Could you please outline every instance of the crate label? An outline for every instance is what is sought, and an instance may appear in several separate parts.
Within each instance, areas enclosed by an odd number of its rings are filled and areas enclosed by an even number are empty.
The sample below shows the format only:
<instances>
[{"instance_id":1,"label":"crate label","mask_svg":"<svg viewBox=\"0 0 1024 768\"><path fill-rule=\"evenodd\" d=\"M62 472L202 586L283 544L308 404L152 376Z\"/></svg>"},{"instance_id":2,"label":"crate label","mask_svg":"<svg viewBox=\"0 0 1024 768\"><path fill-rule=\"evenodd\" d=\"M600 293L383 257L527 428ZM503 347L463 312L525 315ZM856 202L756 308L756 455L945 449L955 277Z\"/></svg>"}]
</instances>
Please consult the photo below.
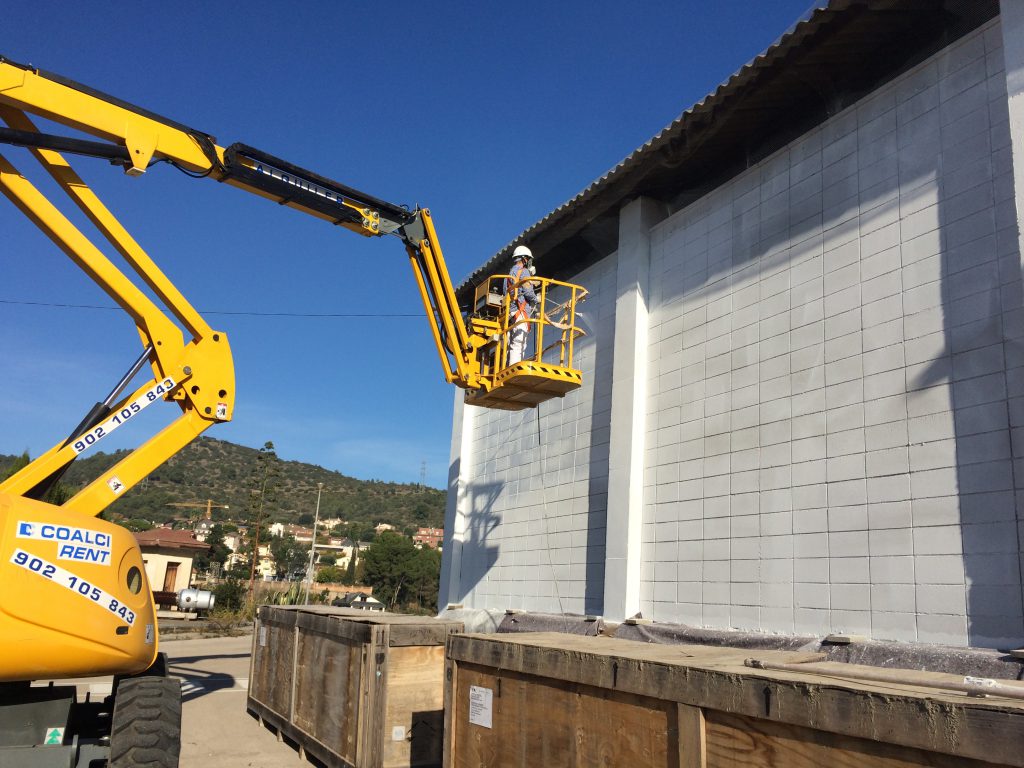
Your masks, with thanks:
<instances>
[{"instance_id":1,"label":"crate label","mask_svg":"<svg viewBox=\"0 0 1024 768\"><path fill-rule=\"evenodd\" d=\"M488 688L471 685L469 693L469 722L489 729L492 728L492 713L493 691Z\"/></svg>"},{"instance_id":2,"label":"crate label","mask_svg":"<svg viewBox=\"0 0 1024 768\"><path fill-rule=\"evenodd\" d=\"M260 647L266 647L267 643L267 629L265 625L261 625L259 629L259 634L258 639Z\"/></svg>"},{"instance_id":3,"label":"crate label","mask_svg":"<svg viewBox=\"0 0 1024 768\"><path fill-rule=\"evenodd\" d=\"M404 741L406 737L406 731L404 726L399 725L392 728L392 736L391 734L392 741L399 742Z\"/></svg>"}]
</instances>

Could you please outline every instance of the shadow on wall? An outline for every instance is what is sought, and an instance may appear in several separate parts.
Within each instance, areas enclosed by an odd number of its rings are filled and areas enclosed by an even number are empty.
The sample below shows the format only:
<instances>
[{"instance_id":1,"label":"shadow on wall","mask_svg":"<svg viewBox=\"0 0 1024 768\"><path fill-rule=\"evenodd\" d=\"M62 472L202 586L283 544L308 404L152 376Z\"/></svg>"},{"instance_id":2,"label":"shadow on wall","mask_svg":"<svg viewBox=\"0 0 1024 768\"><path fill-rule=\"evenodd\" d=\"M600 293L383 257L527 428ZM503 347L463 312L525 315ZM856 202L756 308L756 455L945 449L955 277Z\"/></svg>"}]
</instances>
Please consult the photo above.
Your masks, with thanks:
<instances>
[{"instance_id":1,"label":"shadow on wall","mask_svg":"<svg viewBox=\"0 0 1024 768\"><path fill-rule=\"evenodd\" d=\"M1018 477L1014 460L1022 445L1013 436L1024 423L1024 303L1008 114L1002 51L993 44L1000 39L997 25L976 42L988 45L966 66L953 54L938 63L938 82L915 97L931 110L917 120L930 120L927 136L918 131L906 157L919 165L911 170L926 180L926 193L937 197L937 231L919 236L939 253L941 288L935 299L942 331L910 341L911 333L929 331L929 308L912 317L906 306L908 370L907 389L929 393L946 402L952 420L929 424L930 413L909 412L911 470L921 468L913 477L915 552L920 558L923 544L934 573L953 583L934 585L926 597L936 604L965 609L969 645L1012 649L1024 644L1024 600L1017 491L1024 487L1024 477ZM955 458L954 497L927 499L933 464L945 465ZM916 344L931 358L912 380L909 367ZM931 214L926 208L910 214L928 228ZM956 558L962 552L962 582ZM911 325L914 317L922 319L920 330ZM903 287L905 294L928 289ZM964 46L963 56L973 53L972 47Z\"/></svg>"},{"instance_id":2,"label":"shadow on wall","mask_svg":"<svg viewBox=\"0 0 1024 768\"><path fill-rule=\"evenodd\" d=\"M583 610L584 614L603 615L606 577L608 488L610 453L611 407L614 354L614 302L601 301L600 291L594 290L591 297L595 314L589 319L593 359L591 378L589 425L589 437L586 441L587 482ZM610 306L613 311L603 313L598 307ZM615 270L611 269L611 278L615 277Z\"/></svg>"},{"instance_id":3,"label":"shadow on wall","mask_svg":"<svg viewBox=\"0 0 1024 768\"><path fill-rule=\"evenodd\" d=\"M560 399L554 398L503 423L499 443L515 444L511 490L502 480L481 481L471 478L464 491L468 496L467 532L462 547L461 571L457 576L459 601L493 607L495 594L513 593L518 604L530 609L602 614L604 594L612 361L614 342L614 303L603 300L610 282L614 288L614 271L607 262L586 272L578 278L591 292L587 307L588 336L577 345L576 363L584 373L584 387ZM477 586L489 578L496 579L488 596L470 598ZM460 464L451 467L449 493L456 493ZM512 548L501 551L495 541L506 543ZM491 454L477 460L486 465ZM526 584L527 594L515 592Z\"/></svg>"},{"instance_id":4,"label":"shadow on wall","mask_svg":"<svg viewBox=\"0 0 1024 768\"><path fill-rule=\"evenodd\" d=\"M493 508L502 491L502 485L496 482L488 483L470 483L464 492L470 497L469 512L466 516L467 526L463 541L452 545L460 548L461 556L454 555L448 560L459 563L460 572L445 583L455 584L458 591L443 598L447 603L463 603L466 598L487 575L498 559L499 547L488 542L491 533L497 528L501 521L500 517ZM461 458L456 458L450 466L448 494L458 494ZM446 520L446 526L451 526L451 530L456 530L455 520Z\"/></svg>"}]
</instances>

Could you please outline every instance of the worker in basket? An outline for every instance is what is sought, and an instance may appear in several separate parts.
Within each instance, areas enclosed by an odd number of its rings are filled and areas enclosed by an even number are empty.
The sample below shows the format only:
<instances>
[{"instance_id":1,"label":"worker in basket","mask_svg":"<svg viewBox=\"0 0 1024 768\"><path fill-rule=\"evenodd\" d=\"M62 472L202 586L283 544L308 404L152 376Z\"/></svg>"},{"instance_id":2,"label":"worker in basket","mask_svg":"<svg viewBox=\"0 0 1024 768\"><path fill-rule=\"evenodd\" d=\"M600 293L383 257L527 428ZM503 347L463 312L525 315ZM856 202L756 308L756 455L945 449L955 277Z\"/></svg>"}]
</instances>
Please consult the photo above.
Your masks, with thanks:
<instances>
[{"instance_id":1,"label":"worker in basket","mask_svg":"<svg viewBox=\"0 0 1024 768\"><path fill-rule=\"evenodd\" d=\"M519 363L523 358L531 324L530 319L535 315L540 302L530 278L537 273L532 264L533 256L531 250L523 244L515 248L513 255L513 264L505 288L509 301L508 366Z\"/></svg>"}]
</instances>

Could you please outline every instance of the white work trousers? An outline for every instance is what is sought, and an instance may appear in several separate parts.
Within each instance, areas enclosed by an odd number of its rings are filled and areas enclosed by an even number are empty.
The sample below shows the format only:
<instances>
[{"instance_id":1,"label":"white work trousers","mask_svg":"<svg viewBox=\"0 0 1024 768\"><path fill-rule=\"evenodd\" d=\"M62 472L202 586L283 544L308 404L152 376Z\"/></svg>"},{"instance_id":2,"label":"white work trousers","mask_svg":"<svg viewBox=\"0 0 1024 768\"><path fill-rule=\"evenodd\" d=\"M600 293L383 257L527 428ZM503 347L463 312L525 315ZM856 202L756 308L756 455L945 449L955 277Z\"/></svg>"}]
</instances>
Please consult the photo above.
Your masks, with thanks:
<instances>
[{"instance_id":1,"label":"white work trousers","mask_svg":"<svg viewBox=\"0 0 1024 768\"><path fill-rule=\"evenodd\" d=\"M510 366L523 360L529 328L528 324L523 324L515 327L509 331L508 362L509 367Z\"/></svg>"}]
</instances>

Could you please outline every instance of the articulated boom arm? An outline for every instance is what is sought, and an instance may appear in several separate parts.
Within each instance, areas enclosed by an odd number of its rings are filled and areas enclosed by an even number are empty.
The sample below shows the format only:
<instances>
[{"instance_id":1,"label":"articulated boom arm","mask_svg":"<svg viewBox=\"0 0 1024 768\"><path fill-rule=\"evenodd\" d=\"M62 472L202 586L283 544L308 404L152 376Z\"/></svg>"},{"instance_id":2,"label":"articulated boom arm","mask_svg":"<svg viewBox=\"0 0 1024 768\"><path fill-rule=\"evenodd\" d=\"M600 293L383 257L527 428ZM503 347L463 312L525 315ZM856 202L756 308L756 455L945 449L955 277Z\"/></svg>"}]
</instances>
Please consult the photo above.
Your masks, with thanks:
<instances>
[{"instance_id":1,"label":"articulated boom arm","mask_svg":"<svg viewBox=\"0 0 1024 768\"><path fill-rule=\"evenodd\" d=\"M157 653L155 611L140 550L130 531L107 521L91 519L210 426L233 418L235 387L231 350L224 332L212 329L68 164L65 153L101 158L123 167L128 176L140 176L156 163L168 163L191 175L223 182L368 237L394 235L405 244L446 379L465 389L467 403L510 410L530 407L580 386L580 372L572 367L575 307L585 294L581 288L552 280L529 278L540 301L537 313L526 310L523 297L531 293L505 276L494 276L477 288L473 307L464 313L458 304L429 211L398 207L240 143L221 148L213 137L58 76L0 59L0 143L25 147L135 273L131 279L0 153L0 191L130 316L141 339L142 352L112 389L63 440L0 484L0 581L6 586L0 599L0 682L138 672L151 665ZM180 416L58 507L41 500L77 456L155 402L174 402ZM511 362L508 338L530 329L537 351ZM44 134L33 121L39 117L80 133L75 136ZM147 367L152 376L141 385L133 384Z\"/></svg>"},{"instance_id":2,"label":"articulated boom arm","mask_svg":"<svg viewBox=\"0 0 1024 768\"><path fill-rule=\"evenodd\" d=\"M429 211L393 205L241 143L222 147L209 135L71 81L0 58L0 120L0 142L28 148L73 202L90 220L166 307L166 314L0 154L0 190L133 318L143 343L143 354L125 377L67 438L0 486L0 492L39 499L76 456L152 402L169 399L181 407L181 417L63 505L80 513L95 515L212 424L231 419L234 401L233 365L225 333L213 330L76 174L61 153L99 157L121 165L129 176L140 176L156 163L167 162L194 176L220 181L369 237L395 235L404 241L447 381L467 389L467 402L508 409L530 407L580 386L580 373L572 367L575 306L586 293L579 287L539 278L533 283L542 300L540 316L516 321L537 328L536 355L512 366L505 365L510 322L509 297L492 290L466 317L459 307ZM38 116L89 135L86 139L42 133L29 115ZM123 391L141 368L150 366L153 379L132 392ZM544 341L544 327L555 328Z\"/></svg>"}]
</instances>

